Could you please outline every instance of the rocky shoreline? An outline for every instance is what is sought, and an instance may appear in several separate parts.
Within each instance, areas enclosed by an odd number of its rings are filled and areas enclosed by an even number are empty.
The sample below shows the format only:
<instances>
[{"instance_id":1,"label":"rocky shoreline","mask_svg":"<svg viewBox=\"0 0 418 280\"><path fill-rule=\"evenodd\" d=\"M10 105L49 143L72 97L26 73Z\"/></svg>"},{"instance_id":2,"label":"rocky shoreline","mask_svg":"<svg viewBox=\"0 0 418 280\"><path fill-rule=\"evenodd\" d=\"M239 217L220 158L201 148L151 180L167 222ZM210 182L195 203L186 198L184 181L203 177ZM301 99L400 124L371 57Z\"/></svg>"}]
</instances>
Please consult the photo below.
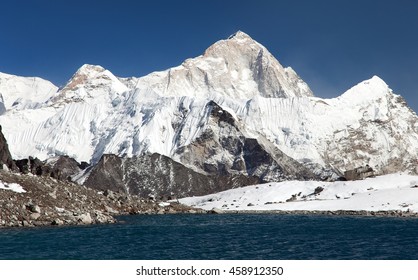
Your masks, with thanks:
<instances>
[{"instance_id":1,"label":"rocky shoreline","mask_svg":"<svg viewBox=\"0 0 418 280\"><path fill-rule=\"evenodd\" d=\"M410 211L393 210L379 211L368 211L364 210L358 211L347 210L329 211L313 211L295 210L291 211L275 210L224 210L215 208L211 210L204 210L184 205L175 200L165 201L150 199L146 199L133 195L129 195L119 192L94 190L68 181L62 181L46 176L35 176L31 174L24 174L0 170L0 179L5 184L11 183L18 184L26 191L19 193L5 189L0 189L0 228L13 227L55 226L76 225L85 225L111 223L117 222L115 216L139 214L175 214L179 213L198 214L266 214L289 215L314 215L347 216L388 217L397 217L414 218L418 217L418 213Z\"/></svg>"},{"instance_id":2,"label":"rocky shoreline","mask_svg":"<svg viewBox=\"0 0 418 280\"><path fill-rule=\"evenodd\" d=\"M109 191L103 192L91 189L66 181L61 181L48 177L16 173L0 170L0 178L3 183L18 183L26 192L18 193L11 190L0 189L0 227L23 227L46 226L79 225L99 224L116 222L115 216L135 214L163 214L186 213L201 213L205 211L182 205L176 202L169 203L156 200L144 199L137 196Z\"/></svg>"}]
</instances>

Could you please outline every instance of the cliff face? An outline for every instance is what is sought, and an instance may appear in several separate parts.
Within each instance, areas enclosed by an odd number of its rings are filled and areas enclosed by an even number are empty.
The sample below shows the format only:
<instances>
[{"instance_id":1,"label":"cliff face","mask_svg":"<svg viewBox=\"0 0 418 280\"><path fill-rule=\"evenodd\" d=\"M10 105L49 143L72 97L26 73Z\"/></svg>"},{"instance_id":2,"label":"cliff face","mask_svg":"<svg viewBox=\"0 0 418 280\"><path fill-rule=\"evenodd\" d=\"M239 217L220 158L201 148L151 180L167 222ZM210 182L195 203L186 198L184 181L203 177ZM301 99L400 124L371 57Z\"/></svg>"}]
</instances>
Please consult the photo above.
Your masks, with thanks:
<instances>
[{"instance_id":1,"label":"cliff face","mask_svg":"<svg viewBox=\"0 0 418 280\"><path fill-rule=\"evenodd\" d=\"M85 186L103 191L107 190L145 197L149 196L154 197L181 197L207 194L222 191L228 189L250 185L262 182L260 178L254 176L234 175L229 173L225 173L221 175L208 175L197 172L175 161L168 157L158 154L147 154L142 156L138 156L131 158L122 158L115 155L103 155L98 164L94 166L84 184Z\"/></svg>"},{"instance_id":2,"label":"cliff face","mask_svg":"<svg viewBox=\"0 0 418 280\"><path fill-rule=\"evenodd\" d=\"M0 169L5 169L5 166L7 169L16 170L18 169L14 163L9 150L7 142L2 132L2 129L0 125Z\"/></svg>"}]
</instances>

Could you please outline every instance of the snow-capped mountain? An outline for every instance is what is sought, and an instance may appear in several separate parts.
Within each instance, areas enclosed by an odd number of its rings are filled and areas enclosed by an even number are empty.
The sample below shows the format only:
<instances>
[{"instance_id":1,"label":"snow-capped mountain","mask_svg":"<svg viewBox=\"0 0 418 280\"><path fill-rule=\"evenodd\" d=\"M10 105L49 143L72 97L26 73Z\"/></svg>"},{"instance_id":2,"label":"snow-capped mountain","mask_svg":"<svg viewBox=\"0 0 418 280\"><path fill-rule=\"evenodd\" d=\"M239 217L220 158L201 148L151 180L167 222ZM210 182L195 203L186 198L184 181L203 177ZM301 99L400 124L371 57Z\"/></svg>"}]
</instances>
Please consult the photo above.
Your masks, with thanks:
<instances>
[{"instance_id":1,"label":"snow-capped mountain","mask_svg":"<svg viewBox=\"0 0 418 280\"><path fill-rule=\"evenodd\" d=\"M403 170L411 170L415 168L416 158L418 150L418 129L417 116L406 104L402 97L393 93L386 83L375 75L370 79L360 83L338 97L333 99L307 98L268 99L260 97L252 99L243 114L244 122L249 131L258 132L274 143L285 153L300 162L328 167L342 173L346 170L360 166L369 165L379 172L388 173Z\"/></svg>"},{"instance_id":2,"label":"snow-capped mountain","mask_svg":"<svg viewBox=\"0 0 418 280\"><path fill-rule=\"evenodd\" d=\"M247 100L257 96L268 98L276 98L309 96L313 95L307 84L289 67L285 68L278 62L266 48L241 31L239 31L225 40L218 41L207 49L201 56L184 61L181 65L162 72L156 72L141 78L130 80L129 85L142 90L150 90L162 96L188 96L202 98L206 97L215 98L227 98L243 100Z\"/></svg>"},{"instance_id":3,"label":"snow-capped mountain","mask_svg":"<svg viewBox=\"0 0 418 280\"><path fill-rule=\"evenodd\" d=\"M376 76L357 85L337 98L325 99L314 97L308 86L290 67L284 68L264 47L242 32L238 32L225 40L218 41L207 49L201 56L187 60L179 66L139 78L119 78L100 66L83 65L62 89L58 90L47 82L38 81L27 88L14 88L0 80L0 87L4 106L0 121L14 158L33 156L43 159L59 155L65 155L95 164L106 154L128 157L155 153L168 157L204 174L223 173L259 176L265 180L279 180L287 178L283 174L295 173L295 178L301 178L312 171L322 175L341 174L346 170L368 164L380 173L408 170L414 171L418 149L418 136L417 117L400 96L393 93L385 82ZM33 78L10 77L23 80L22 84L29 85ZM21 106L13 105L18 98ZM262 159L255 162L251 157Z\"/></svg>"},{"instance_id":4,"label":"snow-capped mountain","mask_svg":"<svg viewBox=\"0 0 418 280\"><path fill-rule=\"evenodd\" d=\"M33 109L43 105L44 103L57 93L58 88L50 82L36 77L22 77L1 73L0 74L0 115L11 109L19 110L28 109Z\"/></svg>"}]
</instances>

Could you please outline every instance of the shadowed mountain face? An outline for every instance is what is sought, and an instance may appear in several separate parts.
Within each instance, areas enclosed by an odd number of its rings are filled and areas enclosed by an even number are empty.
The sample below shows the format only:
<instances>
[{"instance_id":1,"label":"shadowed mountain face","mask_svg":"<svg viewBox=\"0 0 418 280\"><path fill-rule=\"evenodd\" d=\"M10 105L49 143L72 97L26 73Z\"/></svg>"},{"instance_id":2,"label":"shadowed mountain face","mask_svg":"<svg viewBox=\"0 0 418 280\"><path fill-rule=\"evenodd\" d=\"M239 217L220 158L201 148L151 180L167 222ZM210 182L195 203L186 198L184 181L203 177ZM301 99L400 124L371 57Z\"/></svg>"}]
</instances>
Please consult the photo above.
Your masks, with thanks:
<instances>
[{"instance_id":1,"label":"shadowed mountain face","mask_svg":"<svg viewBox=\"0 0 418 280\"><path fill-rule=\"evenodd\" d=\"M7 142L2 132L2 129L0 125L0 169L4 169L4 166L8 168L6 169L17 170L17 168L15 164L14 163L9 150Z\"/></svg>"},{"instance_id":2,"label":"shadowed mountain face","mask_svg":"<svg viewBox=\"0 0 418 280\"><path fill-rule=\"evenodd\" d=\"M157 154L146 154L148 155L138 156L131 158L122 158L115 155L104 155L96 166L94 166L85 182L85 186L101 190L110 190L139 195L143 197L151 196L156 197L181 197L207 194L222 191L228 189L255 184L263 181L259 178L252 176L226 174L218 175L207 175L196 172L173 160L165 156Z\"/></svg>"}]
</instances>

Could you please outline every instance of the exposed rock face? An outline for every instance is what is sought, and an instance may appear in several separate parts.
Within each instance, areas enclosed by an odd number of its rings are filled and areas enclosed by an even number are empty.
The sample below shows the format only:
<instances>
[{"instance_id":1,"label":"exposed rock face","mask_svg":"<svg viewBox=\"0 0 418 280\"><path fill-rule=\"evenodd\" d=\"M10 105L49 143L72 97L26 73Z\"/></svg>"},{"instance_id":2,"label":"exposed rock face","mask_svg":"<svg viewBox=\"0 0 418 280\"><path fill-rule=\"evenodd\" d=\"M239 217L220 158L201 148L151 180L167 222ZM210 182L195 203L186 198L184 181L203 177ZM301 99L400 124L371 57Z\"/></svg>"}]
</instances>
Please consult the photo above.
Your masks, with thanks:
<instances>
[{"instance_id":1,"label":"exposed rock face","mask_svg":"<svg viewBox=\"0 0 418 280\"><path fill-rule=\"evenodd\" d=\"M2 132L2 129L0 125L0 169L3 169L3 165L12 170L16 170L16 167L11 156L8 146L7 142Z\"/></svg>"},{"instance_id":2,"label":"exposed rock face","mask_svg":"<svg viewBox=\"0 0 418 280\"><path fill-rule=\"evenodd\" d=\"M1 93L0 94L0 115L4 114L6 112L6 108L5 106L3 97Z\"/></svg>"},{"instance_id":3,"label":"exposed rock face","mask_svg":"<svg viewBox=\"0 0 418 280\"><path fill-rule=\"evenodd\" d=\"M72 158L71 158L67 156L60 156L56 159L52 160L48 160L45 164L43 171L41 168L43 174L45 173L53 178L60 180L71 180L71 177L76 174L80 172L81 170L82 165Z\"/></svg>"},{"instance_id":4,"label":"exposed rock face","mask_svg":"<svg viewBox=\"0 0 418 280\"><path fill-rule=\"evenodd\" d=\"M214 102L210 101L205 108L209 115L207 123L199 137L188 145L178 149L174 158L192 168L201 172L202 170L208 174L215 175L239 174L257 177L265 181L278 181L294 179L314 179L315 175L304 166L284 154L271 143L262 137L255 139L247 137L245 133L231 114Z\"/></svg>"},{"instance_id":5,"label":"exposed rock face","mask_svg":"<svg viewBox=\"0 0 418 280\"><path fill-rule=\"evenodd\" d=\"M258 177L239 175L234 175L226 173L221 175L207 175L196 172L173 160L165 156L157 154L153 154L130 158L121 158L115 155L104 155L97 165L93 167L90 174L85 182L87 187L103 190L121 191L130 194L139 195L143 197L170 197L174 196L179 197L208 194L221 191L232 188L255 184L262 181Z\"/></svg>"},{"instance_id":6,"label":"exposed rock face","mask_svg":"<svg viewBox=\"0 0 418 280\"><path fill-rule=\"evenodd\" d=\"M350 170L347 170L344 174L345 179L350 181L353 180L359 180L374 176L374 172L372 168L368 166L363 166L365 167L358 167L354 169Z\"/></svg>"},{"instance_id":7,"label":"exposed rock face","mask_svg":"<svg viewBox=\"0 0 418 280\"><path fill-rule=\"evenodd\" d=\"M79 163L75 160L67 156L60 156L43 161L42 161L37 158L30 157L27 159L16 160L15 163L18 168L20 172L25 174L30 173L40 176L48 176L60 180L71 180L71 177L79 173L83 169L87 167L85 163Z\"/></svg>"}]
</instances>

